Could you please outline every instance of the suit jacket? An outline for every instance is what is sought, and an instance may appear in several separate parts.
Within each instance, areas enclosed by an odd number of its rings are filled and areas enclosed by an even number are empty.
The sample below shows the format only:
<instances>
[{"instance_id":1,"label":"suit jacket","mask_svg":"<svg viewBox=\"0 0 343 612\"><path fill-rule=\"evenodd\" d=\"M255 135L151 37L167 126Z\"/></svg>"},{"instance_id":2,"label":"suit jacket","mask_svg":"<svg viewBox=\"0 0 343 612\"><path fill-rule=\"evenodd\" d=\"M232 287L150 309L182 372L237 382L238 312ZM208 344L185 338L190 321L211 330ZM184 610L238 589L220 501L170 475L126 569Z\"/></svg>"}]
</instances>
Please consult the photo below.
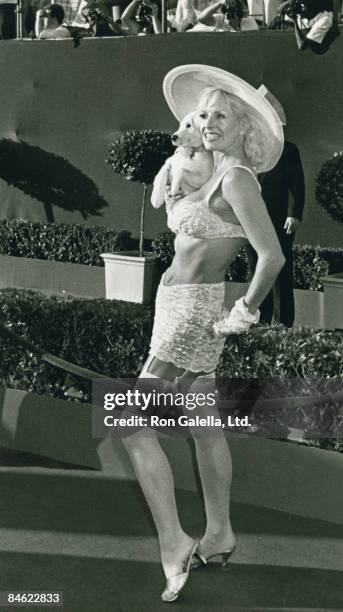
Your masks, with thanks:
<instances>
[{"instance_id":1,"label":"suit jacket","mask_svg":"<svg viewBox=\"0 0 343 612\"><path fill-rule=\"evenodd\" d=\"M303 169L298 148L291 142L285 141L283 152L280 159L274 168L270 171L259 175L259 179L262 190L262 197L266 204L268 212L278 234L284 235L283 227L287 217L295 217L301 221L305 202L305 186Z\"/></svg>"}]
</instances>

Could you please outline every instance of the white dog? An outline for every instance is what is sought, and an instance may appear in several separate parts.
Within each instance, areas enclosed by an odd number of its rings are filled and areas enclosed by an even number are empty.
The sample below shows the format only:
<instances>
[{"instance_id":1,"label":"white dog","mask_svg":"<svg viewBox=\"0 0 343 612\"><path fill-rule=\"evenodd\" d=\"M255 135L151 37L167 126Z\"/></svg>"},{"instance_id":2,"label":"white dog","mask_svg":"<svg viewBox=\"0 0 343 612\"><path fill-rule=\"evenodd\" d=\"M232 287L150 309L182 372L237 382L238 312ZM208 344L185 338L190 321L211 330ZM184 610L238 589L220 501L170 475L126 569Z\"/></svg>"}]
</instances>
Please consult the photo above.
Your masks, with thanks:
<instances>
[{"instance_id":1,"label":"white dog","mask_svg":"<svg viewBox=\"0 0 343 612\"><path fill-rule=\"evenodd\" d=\"M172 136L173 143L177 148L173 156L167 159L165 163L155 177L151 200L152 205L156 208L162 206L165 200L166 191L168 188L170 197L182 196L193 192L197 190L211 178L214 167L213 154L205 150L197 121L197 113L194 112L187 115L182 119L179 129Z\"/></svg>"}]
</instances>

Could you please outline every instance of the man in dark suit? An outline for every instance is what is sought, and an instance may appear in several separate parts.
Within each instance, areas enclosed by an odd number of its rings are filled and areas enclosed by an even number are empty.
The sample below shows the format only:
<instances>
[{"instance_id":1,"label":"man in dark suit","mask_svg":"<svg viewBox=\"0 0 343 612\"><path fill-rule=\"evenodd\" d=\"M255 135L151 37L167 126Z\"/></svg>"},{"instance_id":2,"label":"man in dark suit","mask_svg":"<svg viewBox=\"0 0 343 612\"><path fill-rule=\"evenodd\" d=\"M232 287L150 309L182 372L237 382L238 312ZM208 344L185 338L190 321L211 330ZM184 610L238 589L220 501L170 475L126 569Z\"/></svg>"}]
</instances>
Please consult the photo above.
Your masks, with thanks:
<instances>
[{"instance_id":1,"label":"man in dark suit","mask_svg":"<svg viewBox=\"0 0 343 612\"><path fill-rule=\"evenodd\" d=\"M278 321L289 327L293 325L295 313L294 308L293 277L293 242L295 233L302 221L305 198L305 189L303 169L298 148L286 140L281 158L272 170L259 176L263 198L276 231L286 262L278 277L272 290L265 299L260 308L261 312L261 321L270 323L274 316L274 321Z\"/></svg>"}]
</instances>

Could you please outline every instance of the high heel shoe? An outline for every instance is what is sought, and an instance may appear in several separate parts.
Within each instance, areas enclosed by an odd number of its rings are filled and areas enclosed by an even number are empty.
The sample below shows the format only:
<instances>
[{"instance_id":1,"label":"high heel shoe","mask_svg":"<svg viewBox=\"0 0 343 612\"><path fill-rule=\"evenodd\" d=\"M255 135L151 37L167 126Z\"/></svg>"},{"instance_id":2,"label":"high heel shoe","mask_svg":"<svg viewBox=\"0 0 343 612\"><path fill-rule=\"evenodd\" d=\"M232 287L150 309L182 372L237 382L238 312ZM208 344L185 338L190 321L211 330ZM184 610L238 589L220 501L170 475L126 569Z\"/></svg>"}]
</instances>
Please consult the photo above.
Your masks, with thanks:
<instances>
[{"instance_id":1,"label":"high heel shoe","mask_svg":"<svg viewBox=\"0 0 343 612\"><path fill-rule=\"evenodd\" d=\"M171 577L167 578L166 587L161 596L162 601L170 603L176 600L184 587L187 581L189 574L192 559L195 552L199 545L197 540L192 547L192 549L184 560L182 566L182 572Z\"/></svg>"},{"instance_id":2,"label":"high heel shoe","mask_svg":"<svg viewBox=\"0 0 343 612\"><path fill-rule=\"evenodd\" d=\"M216 557L221 557L222 559L221 568L225 568L230 558L235 551L236 545L228 551L215 553L206 558L199 550L199 546L195 551L191 560L190 567L191 570L206 566L208 562Z\"/></svg>"}]
</instances>

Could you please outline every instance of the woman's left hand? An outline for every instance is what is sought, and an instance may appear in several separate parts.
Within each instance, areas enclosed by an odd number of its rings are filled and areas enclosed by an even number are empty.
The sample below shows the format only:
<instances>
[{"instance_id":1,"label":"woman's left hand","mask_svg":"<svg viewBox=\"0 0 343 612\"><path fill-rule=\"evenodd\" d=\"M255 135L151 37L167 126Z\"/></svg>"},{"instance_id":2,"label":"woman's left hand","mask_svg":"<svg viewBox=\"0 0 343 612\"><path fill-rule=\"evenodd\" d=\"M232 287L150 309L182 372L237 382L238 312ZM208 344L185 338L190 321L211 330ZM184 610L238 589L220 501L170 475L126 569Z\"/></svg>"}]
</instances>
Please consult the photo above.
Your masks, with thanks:
<instances>
[{"instance_id":1,"label":"woman's left hand","mask_svg":"<svg viewBox=\"0 0 343 612\"><path fill-rule=\"evenodd\" d=\"M237 300L231 311L227 311L222 318L213 325L213 331L215 336L220 337L231 334L239 334L248 331L252 324L258 323L260 316L260 312L258 309L255 314L250 314L244 302L244 298Z\"/></svg>"},{"instance_id":2,"label":"woman's left hand","mask_svg":"<svg viewBox=\"0 0 343 612\"><path fill-rule=\"evenodd\" d=\"M248 331L250 328L251 324L245 321L237 320L233 317L232 317L230 312L229 316L218 321L213 325L213 332L216 337L222 337L233 334L239 334Z\"/></svg>"}]
</instances>

